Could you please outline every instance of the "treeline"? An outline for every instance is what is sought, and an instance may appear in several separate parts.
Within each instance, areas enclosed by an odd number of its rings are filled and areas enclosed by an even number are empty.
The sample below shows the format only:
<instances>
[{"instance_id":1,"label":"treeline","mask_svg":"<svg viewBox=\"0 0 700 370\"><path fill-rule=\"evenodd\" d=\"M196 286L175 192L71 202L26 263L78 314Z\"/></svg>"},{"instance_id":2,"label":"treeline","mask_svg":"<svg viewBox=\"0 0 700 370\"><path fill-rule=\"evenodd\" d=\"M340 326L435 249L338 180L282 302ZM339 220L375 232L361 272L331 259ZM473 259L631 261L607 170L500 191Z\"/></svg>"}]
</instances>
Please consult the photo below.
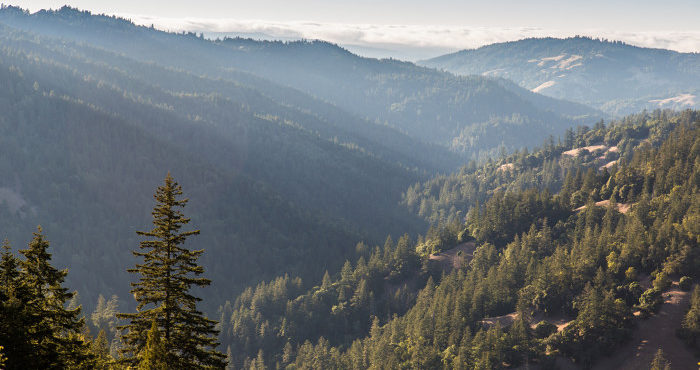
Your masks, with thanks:
<instances>
[{"instance_id":1,"label":"treeline","mask_svg":"<svg viewBox=\"0 0 700 370\"><path fill-rule=\"evenodd\" d=\"M578 191L573 200L580 206L585 203L594 184L586 183L586 188L575 188L573 183L564 184L570 172L575 174L576 184L581 185L583 177L598 172L600 167L610 163L619 164L621 160L630 160L636 151L646 146L658 146L664 141L672 130L679 125L687 125L697 120L698 112L690 110L679 112L657 110L628 116L605 125L602 121L591 127L581 126L576 129L568 129L560 139L548 138L539 148L519 150L512 154L501 153L501 158L494 160L490 159L482 167L473 161L453 174L437 176L427 182L414 184L404 192L402 203L410 210L433 224L448 223L465 217L467 212L478 203L482 204L497 192L519 191L532 188L547 189L555 194L564 187L574 192ZM573 155L563 153L571 150L604 144L605 148L593 153L586 149L580 150ZM611 171L610 165L603 171ZM602 194L606 198L611 194ZM602 197L596 193L598 200Z\"/></svg>"},{"instance_id":2,"label":"treeline","mask_svg":"<svg viewBox=\"0 0 700 370\"><path fill-rule=\"evenodd\" d=\"M272 283L247 292L238 302L238 312L229 317L247 332L264 327L268 341L235 342L247 358L234 363L235 367L318 369L323 368L497 368L533 364L551 367L559 356L588 368L603 356L611 354L628 338L635 324L645 325L641 318L654 314L663 302L661 296L674 279L682 278L684 287L696 277L699 262L697 221L700 214L700 175L697 163L700 158L700 119L691 111L658 121L638 126L650 139L632 153L624 154L618 165L604 169L568 170L558 193L533 189L500 191L472 209L462 226L443 225L443 233L452 233L450 239L435 230L431 235L445 238L444 250L461 241L474 239L478 246L469 265L444 275L433 274L425 257L419 274L429 279L411 302L411 308L392 317L377 311L375 301L369 300L362 315L353 318L367 329L366 337L340 338L338 331L316 328L311 334L290 339L277 330L267 335L267 327L288 328L311 326L308 316L323 322L336 303L305 307L303 320L293 314L296 302L308 302L342 286L341 281L324 277L324 287L279 300L273 315L257 308L256 300L265 301L274 295ZM681 332L690 343L697 343L694 322L697 310L692 308ZM557 329L552 318L562 318L567 324ZM420 250L426 239L411 244ZM588 196L580 200L579 190L585 189ZM350 276L350 265L339 275ZM647 288L642 281L648 278L652 282ZM622 201L631 208L620 208Z\"/></svg>"},{"instance_id":3,"label":"treeline","mask_svg":"<svg viewBox=\"0 0 700 370\"><path fill-rule=\"evenodd\" d=\"M422 141L448 148L465 127L476 126L492 128L480 131L480 140L451 147L471 158L486 158L503 143L509 150L535 144L540 135L561 134L565 128L590 120L599 113L585 106L540 96L513 84L509 85L482 76L458 77L448 73L417 66L413 63L359 57L335 45L320 41L262 42L239 38L211 41L188 35L169 33L134 25L123 19L91 14L67 6L57 10L43 10L31 15L11 7L0 13L0 21L12 27L51 37L89 45L140 61L152 62L166 67L246 85L283 104L304 109L309 108L296 103L317 97L339 108L330 116L326 115L328 126L338 125L346 134L364 131L384 131L385 135L377 136L395 144L406 143L404 135L411 138L414 145L422 147L426 157L438 152L420 143ZM339 117L348 113L379 125L366 125ZM419 158L403 144L391 148L399 150L404 158ZM313 114L329 109L318 101L311 105ZM513 120L514 116L523 118L528 124ZM372 141L371 136L364 134L363 142ZM320 133L326 130L321 126L317 126Z\"/></svg>"},{"instance_id":4,"label":"treeline","mask_svg":"<svg viewBox=\"0 0 700 370\"><path fill-rule=\"evenodd\" d=\"M447 366L454 368L491 368L533 361L547 364L557 353L566 356L585 366L589 366L603 355L611 353L629 334L633 309L651 312L658 307L660 293L670 285L669 276L695 276L699 262L697 224L700 179L696 163L700 155L699 123L680 124L660 147L641 150L612 174L595 174L598 184L609 175L619 189L625 186L640 190L624 200L637 203L628 214L618 213L614 199L606 208L594 206L591 198L585 209L560 222L550 231L542 216L534 216L531 231L518 236L499 253L495 247L485 243L479 248L468 270L455 272L434 287L428 285L421 293L426 299L418 299L416 304L405 316L392 321L365 339L357 341L347 350L300 347L297 365L302 365L319 353L329 352L327 360L346 368L361 364L382 368ZM506 330L496 325L486 330L480 322L484 317L516 312L520 319L539 313L558 313L574 318L566 328L558 333L545 335L517 321ZM654 280L648 291L642 293L638 281L641 274L651 274ZM495 207L501 201L494 196L483 208ZM554 198L570 195L562 192ZM497 241L486 237L485 242Z\"/></svg>"},{"instance_id":5,"label":"treeline","mask_svg":"<svg viewBox=\"0 0 700 370\"><path fill-rule=\"evenodd\" d=\"M292 349L309 340L315 341L322 337L332 345L349 345L354 338L365 336L369 333L372 317L380 317L384 322L396 315L401 315L415 302L415 292L424 285L427 278L419 257L408 235L404 235L395 243L388 237L383 247L370 248L361 242L356 248L360 256L355 264L347 260L338 274L332 276L327 271L322 279L321 284L308 291L303 291L300 279L287 276L248 289L232 304L228 301L221 309L221 338L233 360L231 365L237 368L248 368L258 355L270 364L276 362L283 363L291 354Z\"/></svg>"}]
</instances>

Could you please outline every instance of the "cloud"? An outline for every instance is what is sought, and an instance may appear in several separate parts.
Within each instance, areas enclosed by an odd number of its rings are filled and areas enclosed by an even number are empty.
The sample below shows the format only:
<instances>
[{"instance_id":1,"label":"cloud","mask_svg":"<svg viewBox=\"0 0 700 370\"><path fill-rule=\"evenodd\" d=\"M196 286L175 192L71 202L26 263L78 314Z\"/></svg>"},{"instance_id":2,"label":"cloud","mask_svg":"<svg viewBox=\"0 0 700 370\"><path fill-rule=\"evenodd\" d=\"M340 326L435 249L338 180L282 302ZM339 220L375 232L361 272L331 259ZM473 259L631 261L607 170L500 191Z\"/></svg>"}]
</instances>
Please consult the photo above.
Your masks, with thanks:
<instances>
[{"instance_id":1,"label":"cloud","mask_svg":"<svg viewBox=\"0 0 700 370\"><path fill-rule=\"evenodd\" d=\"M578 35L622 41L638 46L669 49L684 52L700 52L700 31L647 31L635 32L595 29L582 30L578 32L564 31L531 27L481 27L426 25L389 25L300 22L281 22L258 20L217 19L197 18L164 18L138 15L118 14L138 24L150 26L152 23L156 28L169 31L184 31L203 32L209 36L237 34L276 39L320 39L366 51L373 50L375 54L405 54L406 59L418 59L428 54L440 53L477 47L498 42L512 41L530 37L566 37Z\"/></svg>"}]
</instances>

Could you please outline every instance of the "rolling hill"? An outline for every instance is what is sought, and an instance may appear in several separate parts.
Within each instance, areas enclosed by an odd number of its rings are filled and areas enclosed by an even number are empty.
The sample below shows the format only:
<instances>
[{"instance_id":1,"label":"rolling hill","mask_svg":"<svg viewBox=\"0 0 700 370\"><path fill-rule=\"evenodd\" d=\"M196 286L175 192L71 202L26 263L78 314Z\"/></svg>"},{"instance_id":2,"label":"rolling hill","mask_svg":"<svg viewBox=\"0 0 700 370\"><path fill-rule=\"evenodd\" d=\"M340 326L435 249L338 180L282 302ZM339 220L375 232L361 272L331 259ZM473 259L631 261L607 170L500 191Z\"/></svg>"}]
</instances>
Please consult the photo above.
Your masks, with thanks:
<instances>
[{"instance_id":1,"label":"rolling hill","mask_svg":"<svg viewBox=\"0 0 700 370\"><path fill-rule=\"evenodd\" d=\"M637 47L620 42L593 39L584 37L564 38L535 38L489 45L471 50L465 50L423 61L418 64L448 71L460 75L476 75L500 77L511 80L524 88L549 96L589 105L615 115L629 114L645 109L670 108L675 109L700 108L700 53L681 53L668 50Z\"/></svg>"},{"instance_id":2,"label":"rolling hill","mask_svg":"<svg viewBox=\"0 0 700 370\"><path fill-rule=\"evenodd\" d=\"M60 10L31 13L6 6L0 10L0 66L6 88L0 93L6 154L0 160L5 171L0 187L4 213L3 234L21 246L40 223L54 244L58 266L71 266L70 286L78 288L88 309L98 294L126 296L126 267L133 263L129 251L137 246L134 231L146 228L150 195L168 170L182 183L191 200L192 222L203 230L194 246L207 247L204 263L216 285L207 297L230 297L249 285L287 272L301 276L308 285L354 256L356 242L376 243L386 236L424 232L427 223L400 205L402 192L412 184L457 168L467 161L541 142L541 138L598 116L597 112L587 107L534 94L504 81L477 77L463 78L398 61L361 58L325 42L258 42L240 39L206 40L193 34L173 34L135 25L123 19L92 14L65 7ZM212 307L221 302L217 299L206 300Z\"/></svg>"},{"instance_id":3,"label":"rolling hill","mask_svg":"<svg viewBox=\"0 0 700 370\"><path fill-rule=\"evenodd\" d=\"M279 42L242 39L206 40L194 34L172 34L145 27L138 27L123 19L96 15L66 7L56 11L40 11L33 14L9 6L0 15L0 22L12 27L93 46L120 54L135 60L184 70L197 75L235 81L262 91L269 96L279 96L270 85L241 72L275 83L275 89L281 85L337 107L357 117L393 128L417 140L450 148L468 158L481 158L497 153L500 145L510 150L526 145L538 145L543 133L561 134L565 128L581 123L589 123L600 117L599 112L585 106L553 99L546 100L519 87L488 78L476 77L460 77L394 60L380 60L359 57L335 45L320 41ZM505 126L509 129L483 132L479 127ZM468 140L465 135L478 131L484 140ZM510 131L524 134L517 137L502 134Z\"/></svg>"}]
</instances>

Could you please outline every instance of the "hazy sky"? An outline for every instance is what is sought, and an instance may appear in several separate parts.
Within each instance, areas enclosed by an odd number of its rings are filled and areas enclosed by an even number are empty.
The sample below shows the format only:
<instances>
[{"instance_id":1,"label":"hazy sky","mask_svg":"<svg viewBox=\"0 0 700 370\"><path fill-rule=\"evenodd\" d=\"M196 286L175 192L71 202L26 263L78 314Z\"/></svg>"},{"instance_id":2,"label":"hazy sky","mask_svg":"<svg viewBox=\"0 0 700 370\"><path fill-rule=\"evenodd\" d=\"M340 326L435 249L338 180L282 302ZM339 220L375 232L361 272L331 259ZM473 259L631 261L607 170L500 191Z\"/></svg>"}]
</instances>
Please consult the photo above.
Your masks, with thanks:
<instances>
[{"instance_id":1,"label":"hazy sky","mask_svg":"<svg viewBox=\"0 0 700 370\"><path fill-rule=\"evenodd\" d=\"M139 0L17 0L4 2L34 11L44 8L57 8L65 4L98 13L123 15L141 24L153 24L158 28L177 31L184 30L212 32L264 34L276 37L303 38L319 38L355 47L366 54L394 52L398 56L414 59L446 51L479 46L488 43L534 36L572 36L577 34L617 39L643 46L668 48L676 50L700 52L700 0L584 0L580 1L552 0L485 0L473 1L437 0L299 0L226 0L179 0L161 1Z\"/></svg>"}]
</instances>

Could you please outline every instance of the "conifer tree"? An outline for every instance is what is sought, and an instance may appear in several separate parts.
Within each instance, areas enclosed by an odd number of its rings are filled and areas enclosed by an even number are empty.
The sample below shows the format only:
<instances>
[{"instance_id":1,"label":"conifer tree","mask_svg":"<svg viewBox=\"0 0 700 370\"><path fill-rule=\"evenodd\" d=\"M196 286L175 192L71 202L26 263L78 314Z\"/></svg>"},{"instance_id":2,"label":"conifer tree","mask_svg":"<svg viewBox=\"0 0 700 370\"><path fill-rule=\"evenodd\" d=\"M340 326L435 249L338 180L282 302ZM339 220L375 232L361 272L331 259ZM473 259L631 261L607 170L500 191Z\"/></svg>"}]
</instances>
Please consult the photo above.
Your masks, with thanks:
<instances>
[{"instance_id":1,"label":"conifer tree","mask_svg":"<svg viewBox=\"0 0 700 370\"><path fill-rule=\"evenodd\" d=\"M200 234L198 230L184 231L180 229L189 223L190 219L185 217L181 210L187 203L188 199L181 199L182 191L180 186L168 173L162 186L158 187L154 196L156 204L152 212L153 218L153 230L136 233L149 239L140 242L140 251L132 252L144 261L128 271L139 275L139 281L132 284L132 291L137 303L137 313L118 314L119 318L129 319L129 323L119 328L125 331L122 338L125 345L122 351L127 356L125 361L133 365L138 365L139 355L147 346L147 334L154 320L163 336L162 340L167 352L166 364L169 369L224 368L226 356L214 349L218 344L216 338L215 321L207 319L195 306L201 299L190 294L190 288L210 285L210 280L199 276L205 271L196 261L204 250L189 250L182 245L189 236Z\"/></svg>"},{"instance_id":2,"label":"conifer tree","mask_svg":"<svg viewBox=\"0 0 700 370\"><path fill-rule=\"evenodd\" d=\"M141 359L138 366L138 370L168 370L167 361L167 350L163 342L155 320L152 323L151 329L148 332L146 345L143 350L140 356Z\"/></svg>"},{"instance_id":3,"label":"conifer tree","mask_svg":"<svg viewBox=\"0 0 700 370\"><path fill-rule=\"evenodd\" d=\"M94 368L101 369L109 369L114 360L110 354L109 344L107 340L107 336L105 330L100 330L96 338L92 342L90 346L90 352L95 356Z\"/></svg>"},{"instance_id":4,"label":"conifer tree","mask_svg":"<svg viewBox=\"0 0 700 370\"><path fill-rule=\"evenodd\" d=\"M0 318L0 342L4 347L3 351L7 358L8 354L12 359L6 359L3 369L11 369L18 368L31 360L34 349L30 341L30 335L28 331L36 322L36 317L31 315L26 304L29 296L26 286L20 277L19 261L12 253L9 243L5 240L0 263Z\"/></svg>"},{"instance_id":5,"label":"conifer tree","mask_svg":"<svg viewBox=\"0 0 700 370\"><path fill-rule=\"evenodd\" d=\"M75 295L62 285L67 274L67 270L58 270L50 264L51 255L48 251L49 243L42 234L42 229L39 227L27 249L18 251L26 258L19 261L20 276L28 294L28 300L24 301L32 326L28 331L30 340L33 346L33 354L26 360L32 362L38 368L63 368L83 366L91 360L88 344L80 337L80 332L84 325L84 321L80 316L80 307L69 309L65 308L68 301ZM26 368L32 366L22 365Z\"/></svg>"},{"instance_id":6,"label":"conifer tree","mask_svg":"<svg viewBox=\"0 0 700 370\"><path fill-rule=\"evenodd\" d=\"M656 353L652 361L650 366L650 370L670 370L671 368L671 363L667 360L663 351L660 347Z\"/></svg>"}]
</instances>

